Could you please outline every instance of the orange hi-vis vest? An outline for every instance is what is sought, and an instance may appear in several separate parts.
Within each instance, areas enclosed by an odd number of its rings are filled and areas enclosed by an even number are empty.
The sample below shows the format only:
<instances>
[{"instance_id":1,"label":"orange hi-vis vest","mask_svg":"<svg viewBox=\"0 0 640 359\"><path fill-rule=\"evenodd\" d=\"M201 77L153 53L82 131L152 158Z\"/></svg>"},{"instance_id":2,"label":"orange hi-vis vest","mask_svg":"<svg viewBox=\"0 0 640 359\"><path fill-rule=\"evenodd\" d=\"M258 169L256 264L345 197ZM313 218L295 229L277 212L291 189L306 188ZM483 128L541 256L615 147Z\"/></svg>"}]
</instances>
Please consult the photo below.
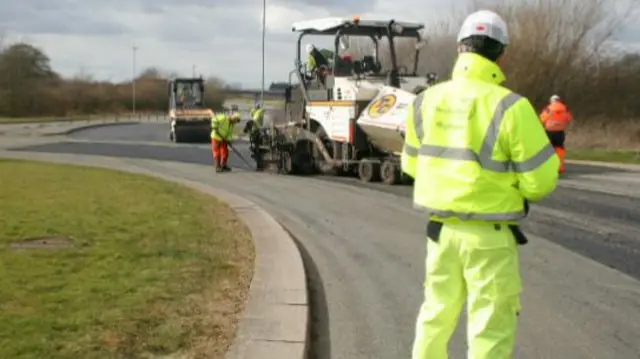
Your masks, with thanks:
<instances>
[{"instance_id":1,"label":"orange hi-vis vest","mask_svg":"<svg viewBox=\"0 0 640 359\"><path fill-rule=\"evenodd\" d=\"M564 131L568 124L572 121L572 117L570 113L565 105L559 102L553 102L544 109L540 115L540 118L544 127L546 131L553 132L557 132Z\"/></svg>"}]
</instances>

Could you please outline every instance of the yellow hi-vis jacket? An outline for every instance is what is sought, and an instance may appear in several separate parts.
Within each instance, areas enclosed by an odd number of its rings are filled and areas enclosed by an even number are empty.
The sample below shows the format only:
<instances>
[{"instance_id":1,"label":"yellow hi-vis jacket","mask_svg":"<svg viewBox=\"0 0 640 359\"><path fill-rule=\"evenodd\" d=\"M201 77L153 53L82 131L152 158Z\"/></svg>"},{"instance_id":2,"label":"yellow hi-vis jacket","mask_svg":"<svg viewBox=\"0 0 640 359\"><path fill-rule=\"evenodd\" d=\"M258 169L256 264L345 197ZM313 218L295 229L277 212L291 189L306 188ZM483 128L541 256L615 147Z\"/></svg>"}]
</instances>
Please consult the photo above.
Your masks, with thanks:
<instances>
[{"instance_id":1,"label":"yellow hi-vis jacket","mask_svg":"<svg viewBox=\"0 0 640 359\"><path fill-rule=\"evenodd\" d=\"M217 141L221 141L223 140L228 141L232 141L233 129L234 125L231 121L231 116L224 114L219 114L211 117L211 138Z\"/></svg>"},{"instance_id":2,"label":"yellow hi-vis jacket","mask_svg":"<svg viewBox=\"0 0 640 359\"><path fill-rule=\"evenodd\" d=\"M256 125L261 127L263 122L264 113L264 109L262 108L255 108L251 110L250 114L252 118Z\"/></svg>"},{"instance_id":3,"label":"yellow hi-vis jacket","mask_svg":"<svg viewBox=\"0 0 640 359\"><path fill-rule=\"evenodd\" d=\"M459 56L453 71L452 80L430 87L418 95L408 110L406 121L405 143L401 159L402 171L414 178L414 207L426 210L431 219L443 221L475 220L514 223L525 217L524 200L537 201L551 193L557 185L559 160L552 147L533 107L527 99L499 85L506 79L498 65L476 54L464 53Z\"/></svg>"}]
</instances>

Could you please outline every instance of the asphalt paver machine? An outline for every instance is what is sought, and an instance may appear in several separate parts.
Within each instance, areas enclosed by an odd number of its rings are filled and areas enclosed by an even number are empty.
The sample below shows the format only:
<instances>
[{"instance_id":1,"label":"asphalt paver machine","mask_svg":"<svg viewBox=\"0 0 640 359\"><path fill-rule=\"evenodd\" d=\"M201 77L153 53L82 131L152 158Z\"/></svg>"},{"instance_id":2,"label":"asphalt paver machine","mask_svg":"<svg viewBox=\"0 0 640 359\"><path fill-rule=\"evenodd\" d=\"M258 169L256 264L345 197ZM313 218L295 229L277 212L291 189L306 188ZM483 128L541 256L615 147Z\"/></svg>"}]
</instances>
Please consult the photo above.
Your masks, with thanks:
<instances>
[{"instance_id":1,"label":"asphalt paver machine","mask_svg":"<svg viewBox=\"0 0 640 359\"><path fill-rule=\"evenodd\" d=\"M300 33L297 44L296 68L290 73L289 86L285 92L285 109L283 122L272 121L251 136L252 157L256 160L258 170L268 170L288 174L304 174L319 173L332 175L343 174L355 175L365 182L380 181L391 185L412 180L403 176L400 170L400 156L404 140L404 124L406 110L418 93L431 84L428 77L418 75L417 71L420 49L426 44L419 33L425 26L421 23L391 20L367 20L355 18L324 18L293 23L293 31ZM333 37L334 50L328 66L309 71L301 60L302 41L308 34ZM357 38L370 39L372 54L354 58L351 54L351 43L357 43ZM405 50L407 44L412 44L411 51L412 65L400 67L398 49L400 42ZM382 52L388 58L385 65L381 60Z\"/></svg>"}]
</instances>

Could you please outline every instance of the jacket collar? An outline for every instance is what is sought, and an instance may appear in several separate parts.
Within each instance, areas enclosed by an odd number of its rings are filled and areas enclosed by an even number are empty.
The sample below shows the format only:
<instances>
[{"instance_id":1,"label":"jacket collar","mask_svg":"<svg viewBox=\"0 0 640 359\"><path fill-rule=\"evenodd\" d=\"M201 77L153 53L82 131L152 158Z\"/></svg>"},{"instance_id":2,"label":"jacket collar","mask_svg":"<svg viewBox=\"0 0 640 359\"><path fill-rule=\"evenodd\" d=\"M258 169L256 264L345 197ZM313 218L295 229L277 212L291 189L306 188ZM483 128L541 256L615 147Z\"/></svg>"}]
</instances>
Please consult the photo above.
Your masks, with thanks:
<instances>
[{"instance_id":1,"label":"jacket collar","mask_svg":"<svg viewBox=\"0 0 640 359\"><path fill-rule=\"evenodd\" d=\"M472 53L460 53L453 69L452 78L466 78L475 79L496 84L500 84L504 82L506 78L503 72L497 64L479 55Z\"/></svg>"}]
</instances>

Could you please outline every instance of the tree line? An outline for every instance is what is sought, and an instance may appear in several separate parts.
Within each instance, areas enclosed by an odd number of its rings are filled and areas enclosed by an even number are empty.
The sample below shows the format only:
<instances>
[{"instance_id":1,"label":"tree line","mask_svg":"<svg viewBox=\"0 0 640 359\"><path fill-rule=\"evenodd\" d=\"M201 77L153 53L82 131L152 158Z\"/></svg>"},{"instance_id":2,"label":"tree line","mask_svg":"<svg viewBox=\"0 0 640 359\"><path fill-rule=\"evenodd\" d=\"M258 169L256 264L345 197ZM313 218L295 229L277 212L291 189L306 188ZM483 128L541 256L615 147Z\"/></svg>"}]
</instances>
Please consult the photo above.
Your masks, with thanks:
<instances>
[{"instance_id":1,"label":"tree line","mask_svg":"<svg viewBox=\"0 0 640 359\"><path fill-rule=\"evenodd\" d=\"M94 114L118 114L131 112L133 105L132 81L117 83L95 80L89 75L81 74L71 78L64 78L52 68L49 57L40 49L28 43L19 42L0 47L0 117L70 116ZM168 79L176 76L175 74L167 73L155 68L148 68L140 73L135 80L136 92L136 112L165 112L168 107ZM208 106L216 109L221 107L225 99L225 91L229 86L219 79L212 77L206 79L205 102Z\"/></svg>"},{"instance_id":2,"label":"tree line","mask_svg":"<svg viewBox=\"0 0 640 359\"><path fill-rule=\"evenodd\" d=\"M420 53L419 73L436 72L443 79L449 78L457 53L456 35L465 16L478 9L491 9L502 15L508 24L510 43L505 54L504 69L507 79L505 86L528 97L537 108L544 107L552 94L558 94L571 106L578 117L584 120L618 120L640 117L640 52L632 52L614 45L610 40L623 24L640 16L639 0L618 0L520 0L498 4L494 1L475 1L472 8L454 12L435 23L431 23L425 31L427 43ZM401 65L407 66L413 64L415 49L415 41L404 41L397 45ZM382 61L389 61L387 52ZM620 14L612 13L615 8Z\"/></svg>"}]
</instances>

